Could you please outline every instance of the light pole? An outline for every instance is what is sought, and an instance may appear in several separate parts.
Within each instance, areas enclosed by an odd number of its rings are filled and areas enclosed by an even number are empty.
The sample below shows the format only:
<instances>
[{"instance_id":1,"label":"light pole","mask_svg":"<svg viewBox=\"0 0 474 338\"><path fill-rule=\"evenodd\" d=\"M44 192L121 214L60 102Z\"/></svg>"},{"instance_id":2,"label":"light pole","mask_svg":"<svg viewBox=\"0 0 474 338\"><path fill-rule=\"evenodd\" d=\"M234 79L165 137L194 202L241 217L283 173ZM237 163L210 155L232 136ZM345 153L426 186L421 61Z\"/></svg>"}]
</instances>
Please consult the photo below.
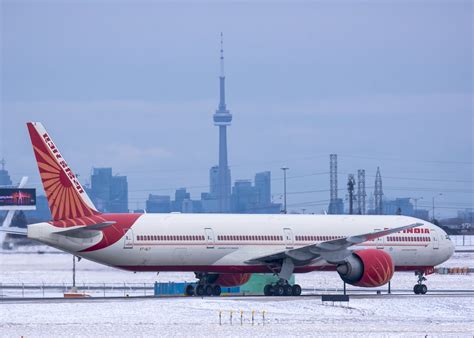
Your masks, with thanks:
<instances>
[{"instance_id":1,"label":"light pole","mask_svg":"<svg viewBox=\"0 0 474 338\"><path fill-rule=\"evenodd\" d=\"M286 167L282 167L281 170L283 170L284 176L284 206L283 213L286 214L287 214L287 200L286 183L286 171L290 168Z\"/></svg>"},{"instance_id":2,"label":"light pole","mask_svg":"<svg viewBox=\"0 0 474 338\"><path fill-rule=\"evenodd\" d=\"M441 196L444 194L440 193L439 194L432 197L432 220L434 223L435 219L435 197Z\"/></svg>"},{"instance_id":3,"label":"light pole","mask_svg":"<svg viewBox=\"0 0 474 338\"><path fill-rule=\"evenodd\" d=\"M422 197L411 197L412 201L413 199L415 204L414 208L415 214L417 210L417 206L418 200L422 200L424 198Z\"/></svg>"}]
</instances>

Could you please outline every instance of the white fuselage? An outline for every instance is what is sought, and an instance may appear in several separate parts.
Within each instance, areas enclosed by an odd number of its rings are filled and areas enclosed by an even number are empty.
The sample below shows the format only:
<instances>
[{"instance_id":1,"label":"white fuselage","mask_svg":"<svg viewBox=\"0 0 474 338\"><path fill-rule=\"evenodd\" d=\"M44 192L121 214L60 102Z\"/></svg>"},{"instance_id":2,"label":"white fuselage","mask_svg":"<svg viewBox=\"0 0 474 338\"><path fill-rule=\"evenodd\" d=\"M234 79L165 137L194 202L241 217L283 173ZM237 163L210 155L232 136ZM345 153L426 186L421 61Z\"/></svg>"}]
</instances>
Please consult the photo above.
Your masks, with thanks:
<instances>
[{"instance_id":1,"label":"white fuselage","mask_svg":"<svg viewBox=\"0 0 474 338\"><path fill-rule=\"evenodd\" d=\"M438 227L428 222L404 216L316 215L240 215L218 214L175 214L142 214L119 239L107 246L97 250L80 252L102 241L103 232L94 230L86 237L71 237L52 233L59 229L49 223L32 224L28 228L28 236L60 249L99 263L133 271L190 271L213 272L270 272L265 265L251 265L245 262L258 257L330 240L340 237L354 236L379 230L398 227L418 222L424 225L404 232L390 235L351 247L351 250L374 248L386 251L392 258L397 270L414 270L418 267L433 267L449 259L453 253L453 245L444 231ZM295 272L304 272L334 267L322 259L317 259L306 266L296 268Z\"/></svg>"}]
</instances>

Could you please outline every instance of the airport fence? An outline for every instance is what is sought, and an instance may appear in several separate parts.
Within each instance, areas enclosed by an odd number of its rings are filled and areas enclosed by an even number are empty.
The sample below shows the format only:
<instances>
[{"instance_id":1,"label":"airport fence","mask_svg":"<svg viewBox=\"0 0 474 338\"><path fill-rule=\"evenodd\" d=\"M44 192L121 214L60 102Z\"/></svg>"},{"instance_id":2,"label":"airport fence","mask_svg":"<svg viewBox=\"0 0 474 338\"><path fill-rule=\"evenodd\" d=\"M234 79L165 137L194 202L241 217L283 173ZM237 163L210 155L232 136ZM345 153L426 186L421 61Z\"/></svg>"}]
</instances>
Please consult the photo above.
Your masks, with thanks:
<instances>
[{"instance_id":1,"label":"airport fence","mask_svg":"<svg viewBox=\"0 0 474 338\"><path fill-rule=\"evenodd\" d=\"M154 295L154 283L125 283L88 283L76 284L76 289L78 293L88 295L95 298L100 297L129 297L150 296ZM40 283L0 283L0 298L48 298L63 297L65 293L70 292L73 288L72 284L68 283Z\"/></svg>"},{"instance_id":2,"label":"airport fence","mask_svg":"<svg viewBox=\"0 0 474 338\"><path fill-rule=\"evenodd\" d=\"M464 247L474 247L474 235L451 235L450 238L454 244L456 248L457 249L461 249Z\"/></svg>"}]
</instances>

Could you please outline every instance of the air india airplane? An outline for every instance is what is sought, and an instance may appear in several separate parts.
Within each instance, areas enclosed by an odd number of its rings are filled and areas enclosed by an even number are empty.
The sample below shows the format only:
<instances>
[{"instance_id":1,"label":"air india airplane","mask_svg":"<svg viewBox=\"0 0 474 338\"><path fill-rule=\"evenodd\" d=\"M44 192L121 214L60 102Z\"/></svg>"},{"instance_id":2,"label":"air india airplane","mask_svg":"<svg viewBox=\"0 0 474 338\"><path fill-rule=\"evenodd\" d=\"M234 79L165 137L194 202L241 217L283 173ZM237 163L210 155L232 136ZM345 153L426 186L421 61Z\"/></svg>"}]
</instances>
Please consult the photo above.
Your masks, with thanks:
<instances>
[{"instance_id":1,"label":"air india airplane","mask_svg":"<svg viewBox=\"0 0 474 338\"><path fill-rule=\"evenodd\" d=\"M395 271L414 271L418 279L414 289L415 294L426 294L425 276L433 272L435 266L446 261L452 256L454 249L452 242L443 230L431 223L410 217L400 216L356 215L285 215L199 214L115 214L101 213L96 209L82 186L41 123L31 121L27 125L38 167L53 219L51 221L28 225L27 229L7 228L2 231L26 235L30 238L82 258L128 271L190 271L195 273L198 282L185 290L188 295L219 296L222 287L242 285L248 281L252 273L268 273L278 276L278 282L265 285L263 293L268 296L301 295L301 286L287 282L292 274L321 270L335 270L346 283L362 287L377 287L389 282Z\"/></svg>"}]
</instances>

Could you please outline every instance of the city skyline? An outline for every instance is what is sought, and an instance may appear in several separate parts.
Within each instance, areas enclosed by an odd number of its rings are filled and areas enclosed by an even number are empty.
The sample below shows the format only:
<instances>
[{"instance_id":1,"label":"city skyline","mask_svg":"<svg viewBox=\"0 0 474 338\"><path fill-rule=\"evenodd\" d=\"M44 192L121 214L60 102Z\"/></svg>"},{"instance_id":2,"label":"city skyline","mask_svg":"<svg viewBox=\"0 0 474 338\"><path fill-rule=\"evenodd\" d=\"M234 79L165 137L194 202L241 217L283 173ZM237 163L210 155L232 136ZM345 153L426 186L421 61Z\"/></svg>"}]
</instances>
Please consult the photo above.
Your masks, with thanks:
<instances>
[{"instance_id":1,"label":"city skyline","mask_svg":"<svg viewBox=\"0 0 474 338\"><path fill-rule=\"evenodd\" d=\"M116 15L105 26L100 18L110 9L105 3L93 8L76 4L45 4L39 7L25 1L21 4L2 3L3 39L0 155L5 157L13 181L27 174L33 187L39 187L39 180L25 126L27 120L41 120L51 133L71 166L85 179L94 167L113 167L119 174L128 176L130 191L129 209L135 209L137 201L143 207L148 193L171 194L178 188L185 186L194 198L208 186L209 167L215 164L217 148L215 129L209 121L216 103L218 37L221 31L225 32L229 82L228 101L237 114L227 136L233 180L252 178L255 172L271 170L275 203L280 203L283 186L281 166L288 166L288 208L319 212L327 208L329 197L328 154L339 154L339 196L345 200L346 175L365 168L368 199L372 191L377 166L383 171L384 193L387 197L422 197L419 206L430 204L431 197L443 191L439 199L440 210L448 214L473 205L472 120L472 55L469 4L419 6L389 4L351 6L351 13L337 5L307 4L266 6L262 4L234 4L232 14L219 5L188 9L169 5L144 5ZM191 29L179 28L165 17L177 12L189 21ZM91 25L78 29L76 25L86 14ZM262 28L259 21L262 13L268 13L268 25ZM218 20L203 24L199 16ZM66 15L72 19L68 23L59 19ZM123 26L130 19L137 24ZM404 18L403 31L398 23ZM107 48L100 48L104 40Z\"/></svg>"}]
</instances>

